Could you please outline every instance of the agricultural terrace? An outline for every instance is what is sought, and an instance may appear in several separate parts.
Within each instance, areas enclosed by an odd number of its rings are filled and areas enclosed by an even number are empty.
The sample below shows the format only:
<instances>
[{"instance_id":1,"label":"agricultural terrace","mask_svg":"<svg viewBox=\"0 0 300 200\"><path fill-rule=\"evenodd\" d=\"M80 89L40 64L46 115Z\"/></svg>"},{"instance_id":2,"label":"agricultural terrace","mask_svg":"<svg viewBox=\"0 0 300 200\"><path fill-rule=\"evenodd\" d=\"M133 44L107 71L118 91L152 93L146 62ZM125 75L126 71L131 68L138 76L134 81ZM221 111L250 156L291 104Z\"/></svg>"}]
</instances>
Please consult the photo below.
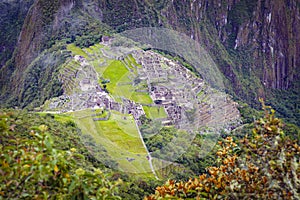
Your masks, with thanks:
<instances>
[{"instance_id":1,"label":"agricultural terrace","mask_svg":"<svg viewBox=\"0 0 300 200\"><path fill-rule=\"evenodd\" d=\"M94 140L98 144L103 146L107 151L108 155L110 155L118 164L119 169L123 171L135 173L144 173L147 177L152 175L148 160L147 159L147 152L143 145L134 121L133 117L130 115L126 115L115 111L111 111L111 115L109 120L105 121L94 121L92 115L96 112L91 109L85 109L87 110L77 111L68 114L73 118L73 119L81 130L84 135L90 135ZM96 158L100 160L98 161L103 161L102 158Z\"/></svg>"}]
</instances>

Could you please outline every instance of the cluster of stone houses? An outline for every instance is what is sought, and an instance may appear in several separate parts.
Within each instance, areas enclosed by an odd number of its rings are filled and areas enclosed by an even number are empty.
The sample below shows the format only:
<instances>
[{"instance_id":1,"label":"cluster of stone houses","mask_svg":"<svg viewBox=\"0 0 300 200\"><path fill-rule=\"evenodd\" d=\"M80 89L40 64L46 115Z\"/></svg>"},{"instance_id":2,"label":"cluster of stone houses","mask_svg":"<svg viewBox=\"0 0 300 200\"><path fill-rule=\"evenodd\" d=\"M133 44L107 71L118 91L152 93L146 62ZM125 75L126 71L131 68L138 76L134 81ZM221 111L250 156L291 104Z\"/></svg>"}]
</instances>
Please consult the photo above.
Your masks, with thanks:
<instances>
[{"instance_id":1,"label":"cluster of stone houses","mask_svg":"<svg viewBox=\"0 0 300 200\"><path fill-rule=\"evenodd\" d=\"M186 126L190 123L185 115L186 111L194 109L196 104L197 113L195 115L195 119L204 122L213 120L211 116L212 110L208 104L198 101L198 95L201 91L206 92L203 80L193 74L187 69L176 62L163 57L154 52L138 50L131 53L139 65L143 67L136 67L141 84L147 84L148 88L147 91L155 104L154 106L162 106L167 114L167 118L163 119L162 122L165 125L177 125L178 127L182 125ZM145 114L142 105L138 104L133 101L123 98L122 102L118 102L99 86L97 82L97 78L85 72L86 77L80 80L79 84L82 91L78 94L74 94L70 96L64 95L60 101L67 105L65 111L85 109L86 108L104 108L108 110L114 110L124 114L131 114L139 126L140 122L139 118ZM239 115L235 108L230 106L227 102L221 102L219 105L234 111L230 114L230 118L235 118ZM82 67L87 67L85 59L79 55L74 58L79 62L80 62ZM54 102L51 107L57 106L59 104ZM218 106L218 110L223 108ZM107 118L99 120L107 120Z\"/></svg>"},{"instance_id":2,"label":"cluster of stone houses","mask_svg":"<svg viewBox=\"0 0 300 200\"><path fill-rule=\"evenodd\" d=\"M111 97L110 97L108 93L104 91L99 87L97 92L89 93L92 94L92 95L86 103L86 108L104 108L108 110L114 110L124 114L131 114L137 122L138 124L140 123L139 119L142 115L146 114L145 113L142 106L130 100L124 98L122 99L122 103L117 102Z\"/></svg>"},{"instance_id":3,"label":"cluster of stone houses","mask_svg":"<svg viewBox=\"0 0 300 200\"><path fill-rule=\"evenodd\" d=\"M183 114L185 110L193 108L192 102L196 99L197 95L203 88L204 81L194 75L184 67L179 64L172 61L156 54L157 53L152 52L136 51L133 55L139 64L143 66L138 72L140 77L147 81L148 86L150 95L154 102L163 106L169 118L163 121L163 124L171 124L175 125L179 123L179 121L183 120Z\"/></svg>"},{"instance_id":4,"label":"cluster of stone houses","mask_svg":"<svg viewBox=\"0 0 300 200\"><path fill-rule=\"evenodd\" d=\"M92 109L102 108L108 110L114 110L124 114L131 114L139 125L140 123L139 118L145 114L142 106L130 100L126 99L121 99L124 101L121 103L117 102L111 97L110 97L108 93L103 90L98 85L95 90L91 90L87 92L81 92L80 94L64 95L61 96L55 100L52 101L49 106L50 109L55 109L56 107L60 107L62 112L74 111L75 110L80 110L88 108L94 108ZM110 117L101 118L95 117L97 116L93 116L95 121L102 120L108 120Z\"/></svg>"}]
</instances>

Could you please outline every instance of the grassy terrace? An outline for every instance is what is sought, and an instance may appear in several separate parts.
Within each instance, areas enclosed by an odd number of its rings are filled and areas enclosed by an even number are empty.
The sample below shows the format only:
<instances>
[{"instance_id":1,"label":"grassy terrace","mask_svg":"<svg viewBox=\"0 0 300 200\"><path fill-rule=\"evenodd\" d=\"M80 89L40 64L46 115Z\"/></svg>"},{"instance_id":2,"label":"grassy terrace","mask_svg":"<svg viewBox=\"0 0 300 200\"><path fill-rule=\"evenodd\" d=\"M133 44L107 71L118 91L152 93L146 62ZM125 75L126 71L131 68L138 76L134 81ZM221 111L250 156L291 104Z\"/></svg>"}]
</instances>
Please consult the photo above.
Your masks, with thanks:
<instances>
[{"instance_id":1,"label":"grassy terrace","mask_svg":"<svg viewBox=\"0 0 300 200\"><path fill-rule=\"evenodd\" d=\"M110 81L107 85L107 90L113 94L115 93L115 91L117 84L121 78L127 74L128 70L125 66L121 61L115 60L107 67L103 74L103 78L105 79L109 79Z\"/></svg>"},{"instance_id":2,"label":"grassy terrace","mask_svg":"<svg viewBox=\"0 0 300 200\"><path fill-rule=\"evenodd\" d=\"M168 117L167 116L167 115L163 107L157 107L143 106L143 108L147 117L151 119L164 118Z\"/></svg>"},{"instance_id":3,"label":"grassy terrace","mask_svg":"<svg viewBox=\"0 0 300 200\"><path fill-rule=\"evenodd\" d=\"M130 99L138 103L145 104L152 104L153 102L151 98L148 93L142 92L135 92L131 95Z\"/></svg>"},{"instance_id":4,"label":"grassy terrace","mask_svg":"<svg viewBox=\"0 0 300 200\"><path fill-rule=\"evenodd\" d=\"M103 79L98 81L104 80L109 80L110 82L106 84L107 89L117 102L121 102L123 97L142 104L151 104L154 103L147 92L136 92L137 86L132 85L133 80L128 77L134 77L137 73L136 67L142 67L135 60L131 54L126 57L124 61L117 60L113 60L105 57L102 52L102 49L110 49L102 44L97 44L88 48L81 49L73 44L69 44L67 47L68 50L72 52L73 55L80 55L86 58L90 64L94 67L99 76ZM68 65L74 65L79 63L72 62ZM130 69L131 71L127 70ZM155 114L152 115L155 116Z\"/></svg>"},{"instance_id":5,"label":"grassy terrace","mask_svg":"<svg viewBox=\"0 0 300 200\"><path fill-rule=\"evenodd\" d=\"M83 137L88 135L92 137L96 144L103 146L107 151L108 155L117 162L120 170L137 173L142 173L146 176L153 176L147 158L147 152L139 136L138 131L132 116L119 113L115 111L111 111L110 119L106 121L94 121L92 115L98 113L89 109L69 113L64 115L55 115L55 118L60 121L67 122L71 120L74 121L81 130L83 134ZM154 102L146 91L148 85L141 87L141 84L135 85L132 84L134 78L137 74L137 67L141 67L135 60L132 55L128 55L124 60L115 60L104 55L103 50L110 50L109 47L97 44L88 48L81 49L73 44L71 44L66 47L74 55L79 55L85 57L88 63L94 67L99 76L99 83L103 86L105 85L110 94L116 101L121 102L123 97L142 104L151 104ZM157 108L147 107L147 115L151 118L164 118L166 115L163 108L157 110ZM75 62L70 62L67 68L73 69L79 63ZM110 80L106 83L100 83L104 80ZM103 117L108 113L103 113L103 115L96 117ZM105 160L102 158L97 158L101 161ZM147 83L141 83L145 85Z\"/></svg>"},{"instance_id":6,"label":"grassy terrace","mask_svg":"<svg viewBox=\"0 0 300 200\"><path fill-rule=\"evenodd\" d=\"M119 169L124 171L136 173L143 173L143 176L153 176L147 158L147 153L144 147L140 138L133 119L132 115L126 115L113 111L112 111L110 119L106 121L94 121L91 115L96 113L90 109L85 110L72 112L65 115L57 115L56 118L61 121L73 119L81 130L84 135L88 135L92 136L96 143L103 146L107 151L107 153L119 164ZM97 158L101 161L102 158Z\"/></svg>"},{"instance_id":7,"label":"grassy terrace","mask_svg":"<svg viewBox=\"0 0 300 200\"><path fill-rule=\"evenodd\" d=\"M88 58L88 54L80 48L78 47L74 44L70 44L68 45L67 46L67 50L71 51L73 55L78 55L82 56L86 58Z\"/></svg>"},{"instance_id":8,"label":"grassy terrace","mask_svg":"<svg viewBox=\"0 0 300 200\"><path fill-rule=\"evenodd\" d=\"M126 68L125 63L118 60L115 60L110 63L106 68L103 74L103 78L108 80L109 78L110 82L106 84L107 86L108 91L114 96L115 100L121 102L121 97L125 97L126 98L142 104L149 104L153 103L153 102L148 93L144 92L136 92L136 86L132 86L132 81L129 77L133 74ZM130 66L127 67L132 68L131 64L132 62L133 61L129 62L127 62ZM135 60L132 57L131 60ZM126 60L129 61L129 59Z\"/></svg>"}]
</instances>

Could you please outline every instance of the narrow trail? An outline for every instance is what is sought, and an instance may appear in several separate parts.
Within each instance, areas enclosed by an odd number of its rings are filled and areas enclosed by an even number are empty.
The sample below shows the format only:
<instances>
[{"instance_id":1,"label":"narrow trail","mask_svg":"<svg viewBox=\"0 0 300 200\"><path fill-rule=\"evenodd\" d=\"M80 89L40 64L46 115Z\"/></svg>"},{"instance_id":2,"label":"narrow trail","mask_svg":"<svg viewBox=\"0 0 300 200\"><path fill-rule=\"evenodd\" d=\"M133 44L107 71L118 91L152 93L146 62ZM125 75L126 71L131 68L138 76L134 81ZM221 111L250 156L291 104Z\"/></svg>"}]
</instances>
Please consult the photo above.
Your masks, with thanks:
<instances>
[{"instance_id":1,"label":"narrow trail","mask_svg":"<svg viewBox=\"0 0 300 200\"><path fill-rule=\"evenodd\" d=\"M158 176L157 176L152 164L152 159L151 155L146 146L143 139L142 135L138 126L135 120L134 121L139 134L141 140L143 145L147 152L149 160L148 158L148 160L151 170L157 180L159 180Z\"/></svg>"}]
</instances>

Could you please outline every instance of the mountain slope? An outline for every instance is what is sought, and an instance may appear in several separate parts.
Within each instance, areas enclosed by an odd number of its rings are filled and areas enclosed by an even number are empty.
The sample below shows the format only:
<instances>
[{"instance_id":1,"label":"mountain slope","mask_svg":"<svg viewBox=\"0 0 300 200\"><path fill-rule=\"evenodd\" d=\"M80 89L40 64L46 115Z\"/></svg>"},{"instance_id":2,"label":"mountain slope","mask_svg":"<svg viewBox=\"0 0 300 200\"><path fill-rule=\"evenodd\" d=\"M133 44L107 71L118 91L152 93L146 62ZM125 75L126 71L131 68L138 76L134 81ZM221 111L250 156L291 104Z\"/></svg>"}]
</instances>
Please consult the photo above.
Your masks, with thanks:
<instances>
[{"instance_id":1,"label":"mountain slope","mask_svg":"<svg viewBox=\"0 0 300 200\"><path fill-rule=\"evenodd\" d=\"M34 0L26 0L19 2L21 1L15 0L4 0L0 2L0 11L1 9L0 18L0 31L1 29L0 36L0 68L4 65L7 60L11 57L18 40L18 37L22 28L24 21L28 11L32 4L33 4Z\"/></svg>"},{"instance_id":2,"label":"mountain slope","mask_svg":"<svg viewBox=\"0 0 300 200\"><path fill-rule=\"evenodd\" d=\"M2 100L7 102L11 105L19 105L26 106L29 102L21 103L20 99L25 97L19 94L25 86L19 83L24 81L24 72L39 53L53 45L57 40L66 41L78 41L78 44L83 44L85 40L97 42L97 36L110 32L107 25L111 26L116 32L146 26L162 26L182 32L199 42L211 55L221 71L227 79L227 92L234 94L239 98L254 106L258 104L258 97L263 97L277 101L281 101L282 97L280 90L286 90L299 96L299 62L300 52L299 37L300 27L299 4L296 0L286 1L281 0L275 1L266 0L256 1L245 0L235 1L208 0L160 1L131 0L126 2L119 0L110 1L106 0L57 0L50 4L43 0L36 0L34 4L28 13L20 35L20 39L12 59L0 71L1 80ZM298 108L276 103L275 108L286 118L298 118ZM299 98L295 98L295 103L300 102ZM57 93L53 93L49 96L57 96ZM7 101L10 96L13 100ZM94 43L87 42L86 45Z\"/></svg>"}]
</instances>

